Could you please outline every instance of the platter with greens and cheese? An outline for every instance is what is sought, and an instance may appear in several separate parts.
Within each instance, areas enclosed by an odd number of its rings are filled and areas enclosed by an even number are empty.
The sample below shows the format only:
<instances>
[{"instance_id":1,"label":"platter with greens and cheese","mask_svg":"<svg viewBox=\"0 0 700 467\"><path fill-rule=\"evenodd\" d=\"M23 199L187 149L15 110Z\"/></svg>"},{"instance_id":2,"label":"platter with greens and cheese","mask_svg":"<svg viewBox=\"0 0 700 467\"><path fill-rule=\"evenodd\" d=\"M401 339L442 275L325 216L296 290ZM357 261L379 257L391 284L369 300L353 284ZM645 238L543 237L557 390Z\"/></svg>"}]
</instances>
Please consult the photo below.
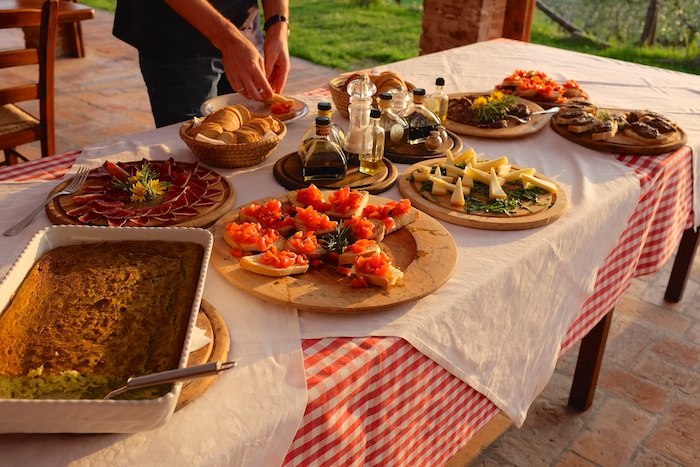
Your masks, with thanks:
<instances>
[{"instance_id":1,"label":"platter with greens and cheese","mask_svg":"<svg viewBox=\"0 0 700 467\"><path fill-rule=\"evenodd\" d=\"M541 174L534 167L523 167L511 164L506 157L483 159L471 148L457 156L430 160L410 166L399 177L399 191L411 201L412 205L436 218L458 225L487 230L521 230L541 227L554 221L564 213L568 203L565 192L556 182Z\"/></svg>"}]
</instances>

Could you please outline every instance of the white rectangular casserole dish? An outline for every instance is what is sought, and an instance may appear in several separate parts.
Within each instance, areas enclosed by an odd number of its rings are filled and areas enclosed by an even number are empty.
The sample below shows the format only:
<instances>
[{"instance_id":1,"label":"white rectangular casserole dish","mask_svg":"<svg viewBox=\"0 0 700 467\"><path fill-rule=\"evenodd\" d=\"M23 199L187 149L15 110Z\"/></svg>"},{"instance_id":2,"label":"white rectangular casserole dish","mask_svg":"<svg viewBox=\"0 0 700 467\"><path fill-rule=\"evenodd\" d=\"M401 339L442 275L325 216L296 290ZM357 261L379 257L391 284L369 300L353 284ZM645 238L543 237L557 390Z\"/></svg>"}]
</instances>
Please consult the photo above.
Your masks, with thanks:
<instances>
[{"instance_id":1,"label":"white rectangular casserole dish","mask_svg":"<svg viewBox=\"0 0 700 467\"><path fill-rule=\"evenodd\" d=\"M170 392L158 399L146 400L50 400L0 399L0 433L131 433L149 430L164 425L173 413L180 394L182 383L176 383ZM179 362L179 368L185 368L189 356L193 333L202 297L213 241L213 235L207 230L195 228L119 228L65 225L48 227L37 233L28 244L0 284L0 313L6 308L12 297L36 262L50 250L60 246L107 241L142 240L158 240L201 244L204 250L195 297L192 307L185 340Z\"/></svg>"}]
</instances>

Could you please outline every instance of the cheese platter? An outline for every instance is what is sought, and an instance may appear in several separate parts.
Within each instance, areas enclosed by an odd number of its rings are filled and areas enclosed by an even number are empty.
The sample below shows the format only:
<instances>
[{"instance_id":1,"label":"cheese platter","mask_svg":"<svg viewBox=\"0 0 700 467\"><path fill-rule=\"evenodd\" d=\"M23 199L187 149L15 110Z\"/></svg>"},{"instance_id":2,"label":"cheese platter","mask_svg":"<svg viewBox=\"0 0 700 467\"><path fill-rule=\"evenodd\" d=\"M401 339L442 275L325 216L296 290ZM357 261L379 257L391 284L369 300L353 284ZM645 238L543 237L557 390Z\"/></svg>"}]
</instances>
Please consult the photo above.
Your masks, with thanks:
<instances>
[{"instance_id":1,"label":"cheese platter","mask_svg":"<svg viewBox=\"0 0 700 467\"><path fill-rule=\"evenodd\" d=\"M414 206L436 218L457 225L486 230L522 230L541 227L553 222L566 211L568 204L566 193L555 181L537 172L535 168L526 168L509 163L505 157L489 160L478 158L470 149L473 157L472 162L448 161L445 157L415 164L406 169L399 177L399 190Z\"/></svg>"}]
</instances>

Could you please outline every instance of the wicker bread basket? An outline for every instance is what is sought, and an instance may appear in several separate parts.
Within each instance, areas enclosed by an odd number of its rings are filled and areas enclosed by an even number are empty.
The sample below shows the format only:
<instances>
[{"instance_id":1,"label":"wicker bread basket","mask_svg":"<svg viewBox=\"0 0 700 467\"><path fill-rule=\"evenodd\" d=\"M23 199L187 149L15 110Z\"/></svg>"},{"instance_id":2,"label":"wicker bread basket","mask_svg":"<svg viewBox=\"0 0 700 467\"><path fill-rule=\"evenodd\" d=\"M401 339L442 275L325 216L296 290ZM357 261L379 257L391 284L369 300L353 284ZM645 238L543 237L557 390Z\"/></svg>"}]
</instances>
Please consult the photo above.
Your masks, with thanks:
<instances>
[{"instance_id":1,"label":"wicker bread basket","mask_svg":"<svg viewBox=\"0 0 700 467\"><path fill-rule=\"evenodd\" d=\"M194 123L191 119L180 127L180 136L198 159L207 164L218 167L236 168L253 166L261 163L268 158L285 136L287 131L286 124L273 117L280 122L280 129L274 137L270 137L264 140L252 143L217 145L195 139L188 134ZM265 117L268 115L251 112L251 117Z\"/></svg>"},{"instance_id":2,"label":"wicker bread basket","mask_svg":"<svg viewBox=\"0 0 700 467\"><path fill-rule=\"evenodd\" d=\"M349 96L344 88L345 83L347 80L353 73L346 73L332 79L329 83L332 99L335 107L340 114L349 119ZM405 81L408 92L412 92L415 86L409 82ZM370 79L374 82L378 76L374 75L368 75ZM375 98L377 95L375 92Z\"/></svg>"}]
</instances>

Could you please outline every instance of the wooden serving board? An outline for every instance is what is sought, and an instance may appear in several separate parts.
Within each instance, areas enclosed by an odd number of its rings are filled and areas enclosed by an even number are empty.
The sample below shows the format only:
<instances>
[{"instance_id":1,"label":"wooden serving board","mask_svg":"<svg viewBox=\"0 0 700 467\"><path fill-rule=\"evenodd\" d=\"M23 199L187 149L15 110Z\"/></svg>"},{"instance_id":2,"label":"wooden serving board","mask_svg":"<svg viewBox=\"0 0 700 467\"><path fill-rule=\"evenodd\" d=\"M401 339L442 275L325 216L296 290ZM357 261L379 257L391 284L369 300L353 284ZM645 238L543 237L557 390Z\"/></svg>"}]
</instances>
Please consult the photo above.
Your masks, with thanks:
<instances>
[{"instance_id":1,"label":"wooden serving board","mask_svg":"<svg viewBox=\"0 0 700 467\"><path fill-rule=\"evenodd\" d=\"M455 155L463 150L463 143L458 135L451 131L447 131L449 138L444 142L442 147L437 150L433 151L428 150L423 143L415 145L404 145L398 148L388 149L385 150L385 157L396 163L412 164L421 161L438 157L444 156L447 151L451 151Z\"/></svg>"},{"instance_id":2,"label":"wooden serving board","mask_svg":"<svg viewBox=\"0 0 700 467\"><path fill-rule=\"evenodd\" d=\"M610 140L606 140L594 141L591 137L590 133L583 133L579 134L568 131L568 125L561 125L556 123L556 117L551 119L551 126L554 131L568 140L588 148L604 152L619 154L642 155L656 155L674 151L684 146L687 141L687 135L685 131L677 126L675 133L668 138L665 142L653 145L646 144L619 132ZM620 112L625 112L618 109L604 109L600 108L599 111Z\"/></svg>"},{"instance_id":3,"label":"wooden serving board","mask_svg":"<svg viewBox=\"0 0 700 467\"><path fill-rule=\"evenodd\" d=\"M207 363L228 361L230 346L230 335L225 322L216 309L202 299L196 327L206 330L205 334L212 340L208 345L191 353L188 360L188 366L194 366ZM190 403L206 391L217 380L218 375L195 379L183 383L179 399L175 411L179 410Z\"/></svg>"},{"instance_id":4,"label":"wooden serving board","mask_svg":"<svg viewBox=\"0 0 700 467\"><path fill-rule=\"evenodd\" d=\"M394 185L398 176L398 169L387 158L383 159L384 166L378 174L368 175L361 173L357 165L348 165L345 178L337 181L314 180L313 182L307 182L303 180L300 162L295 151L282 157L274 164L273 171L275 178L281 185L290 190L294 190L308 187L312 183L322 189L337 189L346 186L356 190L364 190L374 194L382 193Z\"/></svg>"},{"instance_id":5,"label":"wooden serving board","mask_svg":"<svg viewBox=\"0 0 700 467\"><path fill-rule=\"evenodd\" d=\"M218 272L233 285L249 294L271 302L319 312L338 313L353 313L383 310L419 299L437 290L450 278L456 265L457 251L455 242L444 226L428 215L420 213L417 221L385 237L380 246L389 256L394 258L394 264L405 274L400 283L387 289L377 287L355 288L350 285L350 278L339 275L334 262L329 262L304 274L277 278L255 274L240 267L238 258L231 256L230 248L223 238L223 233L227 223L237 220L240 207L224 215L214 226L214 246L210 260ZM391 200L371 195L369 204L383 204ZM266 198L254 202L262 204L272 198ZM275 198L283 200L287 197L282 195Z\"/></svg>"},{"instance_id":6,"label":"wooden serving board","mask_svg":"<svg viewBox=\"0 0 700 467\"><path fill-rule=\"evenodd\" d=\"M163 222L154 220L147 226L156 227L196 227L205 228L211 226L224 213L229 211L235 206L236 192L231 182L226 177L221 176L220 181L212 185L212 189L220 190L220 194L213 198L217 202L213 205L198 207L199 214L192 216L180 216L172 222ZM67 212L79 206L73 200L73 196L85 194L86 190L82 189L72 195L65 195L57 197L46 206L46 212L49 218L54 224L73 225L107 225L106 219L102 218L87 224L80 222L77 218L69 216ZM149 203L125 202L125 209L131 206L138 207L157 206L162 203L158 199ZM72 177L59 184L50 192L50 196L63 190L72 181ZM83 186L92 184L103 183L89 178ZM211 171L212 177L220 176L217 172ZM201 168L199 169L209 171L208 169Z\"/></svg>"},{"instance_id":7,"label":"wooden serving board","mask_svg":"<svg viewBox=\"0 0 700 467\"><path fill-rule=\"evenodd\" d=\"M558 188L557 192L553 197L553 204L548 208L544 207L539 211L532 213L527 212L521 215L509 216L502 214L468 214L462 207L449 205L449 196L440 197L440 205L432 200L429 195L424 195L420 190L421 183L412 180L412 174L421 165L434 165L445 162L446 158L440 158L412 165L399 176L399 189L403 196L407 197L414 206L434 217L453 224L474 228L488 230L524 230L544 226L558 219L567 209L568 201L564 190L557 184ZM557 183L542 174L536 173L536 177L556 184ZM522 167L513 166L513 170L517 170Z\"/></svg>"},{"instance_id":8,"label":"wooden serving board","mask_svg":"<svg viewBox=\"0 0 700 467\"><path fill-rule=\"evenodd\" d=\"M510 126L505 128L483 128L459 123L449 119L446 120L445 127L449 130L459 134L478 137L503 139L518 138L538 132L547 126L548 121L552 115L549 114L533 115L527 123L522 124L510 118L509 122ZM525 104L532 112L544 110L542 106L525 99L519 98L519 102ZM449 99L453 99L465 96L477 96L489 93L457 93L448 95Z\"/></svg>"}]
</instances>

